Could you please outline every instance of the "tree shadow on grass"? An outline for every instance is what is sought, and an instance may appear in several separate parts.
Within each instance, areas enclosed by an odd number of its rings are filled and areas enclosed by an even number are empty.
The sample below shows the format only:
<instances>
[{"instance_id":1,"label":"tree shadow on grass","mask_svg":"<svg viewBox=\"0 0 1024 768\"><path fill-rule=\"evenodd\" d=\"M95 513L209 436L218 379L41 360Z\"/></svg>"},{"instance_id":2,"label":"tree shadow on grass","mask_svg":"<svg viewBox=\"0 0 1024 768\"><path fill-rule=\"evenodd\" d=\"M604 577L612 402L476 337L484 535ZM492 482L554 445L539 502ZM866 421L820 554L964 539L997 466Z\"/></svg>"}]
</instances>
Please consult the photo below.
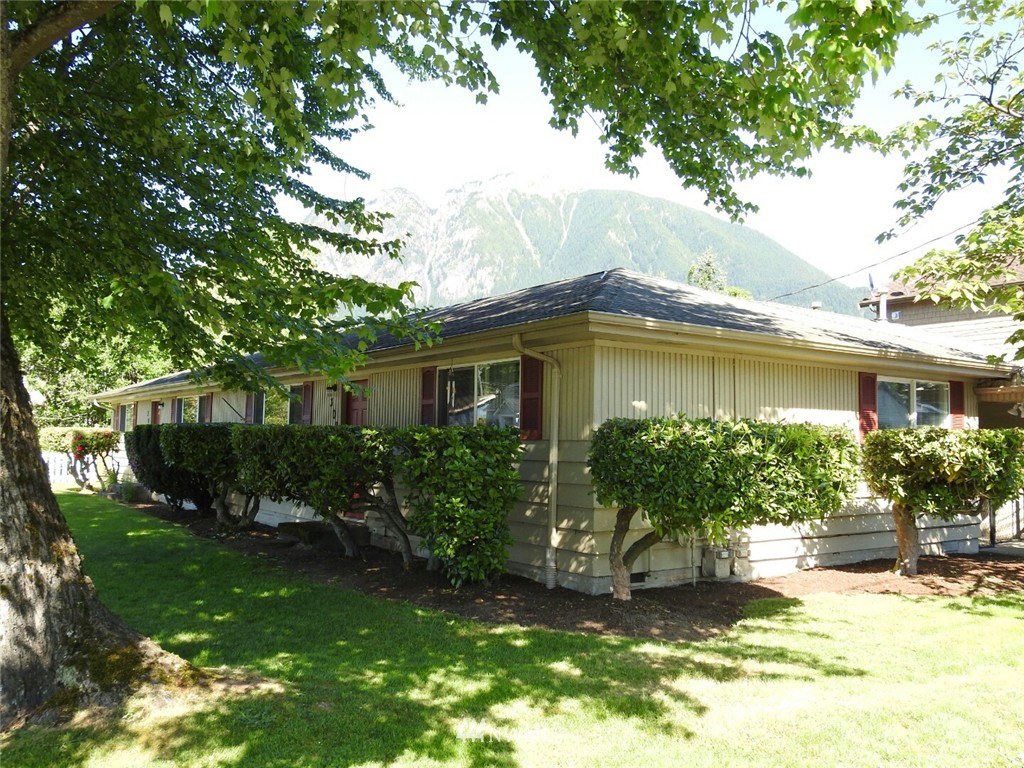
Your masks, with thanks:
<instances>
[{"instance_id":1,"label":"tree shadow on grass","mask_svg":"<svg viewBox=\"0 0 1024 768\"><path fill-rule=\"evenodd\" d=\"M102 729L70 728L52 735L30 727L12 739L4 765L84 765L107 749L138 748L144 756L133 763L168 761L172 764L344 766L401 761L507 767L519 765L518 752L540 742L559 741L559 717L605 725L619 721L642 733L682 739L692 738L691 722L706 713L706 707L680 683L699 678L725 683L751 678L803 680L836 675L862 676L863 671L785 647L784 633L799 630L801 601L783 598L754 607L756 620L774 622L777 643L747 641L740 630L730 641L669 645L652 641L563 633L510 626L495 627L316 584L264 563L184 535L181 530L127 511L111 518L112 504L63 502L92 577L110 608L167 649L203 666L237 668L282 682L281 689L223 699L145 729L127 716Z\"/></svg>"}]
</instances>

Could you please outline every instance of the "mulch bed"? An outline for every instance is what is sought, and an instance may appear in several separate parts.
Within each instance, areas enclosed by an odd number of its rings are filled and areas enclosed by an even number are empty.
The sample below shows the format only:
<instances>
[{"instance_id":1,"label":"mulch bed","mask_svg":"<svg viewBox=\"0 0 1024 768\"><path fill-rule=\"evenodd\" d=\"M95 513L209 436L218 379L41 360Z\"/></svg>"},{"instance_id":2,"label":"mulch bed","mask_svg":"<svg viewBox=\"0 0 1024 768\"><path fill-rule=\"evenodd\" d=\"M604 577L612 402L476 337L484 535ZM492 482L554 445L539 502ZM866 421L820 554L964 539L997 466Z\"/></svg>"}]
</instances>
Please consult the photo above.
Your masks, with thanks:
<instances>
[{"instance_id":1,"label":"mulch bed","mask_svg":"<svg viewBox=\"0 0 1024 768\"><path fill-rule=\"evenodd\" d=\"M816 593L890 593L908 595L946 595L989 596L1012 590L1024 590L1024 558L1003 557L992 553L921 558L918 577L901 577L890 572L891 560L877 560L839 567L811 569L785 576L750 582L701 581L692 585L634 591L631 602L613 601L609 595L591 596L560 588L552 590L522 577L504 575L493 584L453 590L439 573L427 571L422 561L405 573L398 554L367 546L361 560L346 559L332 536L312 546L279 536L275 528L258 525L251 530L226 534L218 531L214 521L189 512L177 513L161 504L138 504L134 507L188 528L195 535L219 540L224 546L267 560L317 581L368 594L409 603L491 623L676 641L697 640L711 637L729 628L743 616L743 606L753 599L775 597L797 598Z\"/></svg>"}]
</instances>

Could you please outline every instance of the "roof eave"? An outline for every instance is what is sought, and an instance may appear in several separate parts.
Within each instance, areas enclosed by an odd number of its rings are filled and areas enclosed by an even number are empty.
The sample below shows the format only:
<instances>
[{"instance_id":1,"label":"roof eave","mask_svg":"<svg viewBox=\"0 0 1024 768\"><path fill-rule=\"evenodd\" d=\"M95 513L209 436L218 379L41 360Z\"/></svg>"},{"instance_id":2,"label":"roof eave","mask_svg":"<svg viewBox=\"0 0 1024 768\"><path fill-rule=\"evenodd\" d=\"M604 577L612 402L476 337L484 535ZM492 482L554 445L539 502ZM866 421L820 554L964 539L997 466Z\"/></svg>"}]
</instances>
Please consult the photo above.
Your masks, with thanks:
<instances>
[{"instance_id":1,"label":"roof eave","mask_svg":"<svg viewBox=\"0 0 1024 768\"><path fill-rule=\"evenodd\" d=\"M829 343L805 339L784 337L755 332L726 329L669 321L661 321L590 312L591 329L598 335L669 341L703 351L728 351L760 357L777 357L821 363L825 362L851 367L870 362L872 370L883 372L887 369L914 367L928 373L950 375L991 376L995 373L1010 373L1013 366L925 354L870 349L853 344Z\"/></svg>"}]
</instances>

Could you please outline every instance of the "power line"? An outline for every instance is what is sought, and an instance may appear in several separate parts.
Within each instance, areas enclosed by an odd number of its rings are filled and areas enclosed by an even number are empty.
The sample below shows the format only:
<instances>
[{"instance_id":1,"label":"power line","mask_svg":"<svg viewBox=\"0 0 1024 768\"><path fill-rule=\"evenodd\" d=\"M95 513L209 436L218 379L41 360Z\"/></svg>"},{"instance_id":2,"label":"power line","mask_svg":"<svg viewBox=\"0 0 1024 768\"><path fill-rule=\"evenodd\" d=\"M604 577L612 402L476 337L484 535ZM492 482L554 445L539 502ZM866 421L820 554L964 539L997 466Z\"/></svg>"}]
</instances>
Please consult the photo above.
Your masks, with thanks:
<instances>
[{"instance_id":1,"label":"power line","mask_svg":"<svg viewBox=\"0 0 1024 768\"><path fill-rule=\"evenodd\" d=\"M876 267L950 236L979 222L979 218L958 227L944 234L892 255L872 264L866 265L843 275L833 277L823 282L778 295L768 301L773 301L818 288L872 268Z\"/></svg>"}]
</instances>

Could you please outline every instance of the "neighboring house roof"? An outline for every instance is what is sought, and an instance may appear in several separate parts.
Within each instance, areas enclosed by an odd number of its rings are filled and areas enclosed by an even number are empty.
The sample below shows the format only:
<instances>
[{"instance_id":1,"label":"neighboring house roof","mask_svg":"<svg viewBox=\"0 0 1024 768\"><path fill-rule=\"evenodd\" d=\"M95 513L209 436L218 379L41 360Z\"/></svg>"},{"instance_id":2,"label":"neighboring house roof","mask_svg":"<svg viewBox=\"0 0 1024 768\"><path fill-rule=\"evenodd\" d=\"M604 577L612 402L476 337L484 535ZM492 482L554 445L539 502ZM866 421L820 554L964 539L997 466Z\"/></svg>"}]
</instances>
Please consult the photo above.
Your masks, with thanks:
<instances>
[{"instance_id":1,"label":"neighboring house roof","mask_svg":"<svg viewBox=\"0 0 1024 768\"><path fill-rule=\"evenodd\" d=\"M903 304L916 301L919 295L919 291L915 285L893 280L889 282L886 286L888 304ZM1005 285L1012 285L1018 283L1024 283L1024 262L1009 265L1008 269L1012 276L1006 279L994 280L990 284L994 286ZM863 308L873 307L878 304L880 293L874 290L871 295L866 297L859 302L859 306Z\"/></svg>"},{"instance_id":2,"label":"neighboring house roof","mask_svg":"<svg viewBox=\"0 0 1024 768\"><path fill-rule=\"evenodd\" d=\"M774 339L837 348L851 353L930 358L955 361L965 367L988 368L985 355L957 348L922 330L822 311L731 297L668 280L652 277L621 269L612 269L426 312L424 320L439 323L442 340L526 325L542 321L584 314L602 317L611 322L626 318L755 335L769 342ZM186 382L190 375L181 372L96 396L106 398ZM382 335L367 351L371 353L411 346L411 342ZM262 358L256 354L253 358L262 365Z\"/></svg>"}]
</instances>

